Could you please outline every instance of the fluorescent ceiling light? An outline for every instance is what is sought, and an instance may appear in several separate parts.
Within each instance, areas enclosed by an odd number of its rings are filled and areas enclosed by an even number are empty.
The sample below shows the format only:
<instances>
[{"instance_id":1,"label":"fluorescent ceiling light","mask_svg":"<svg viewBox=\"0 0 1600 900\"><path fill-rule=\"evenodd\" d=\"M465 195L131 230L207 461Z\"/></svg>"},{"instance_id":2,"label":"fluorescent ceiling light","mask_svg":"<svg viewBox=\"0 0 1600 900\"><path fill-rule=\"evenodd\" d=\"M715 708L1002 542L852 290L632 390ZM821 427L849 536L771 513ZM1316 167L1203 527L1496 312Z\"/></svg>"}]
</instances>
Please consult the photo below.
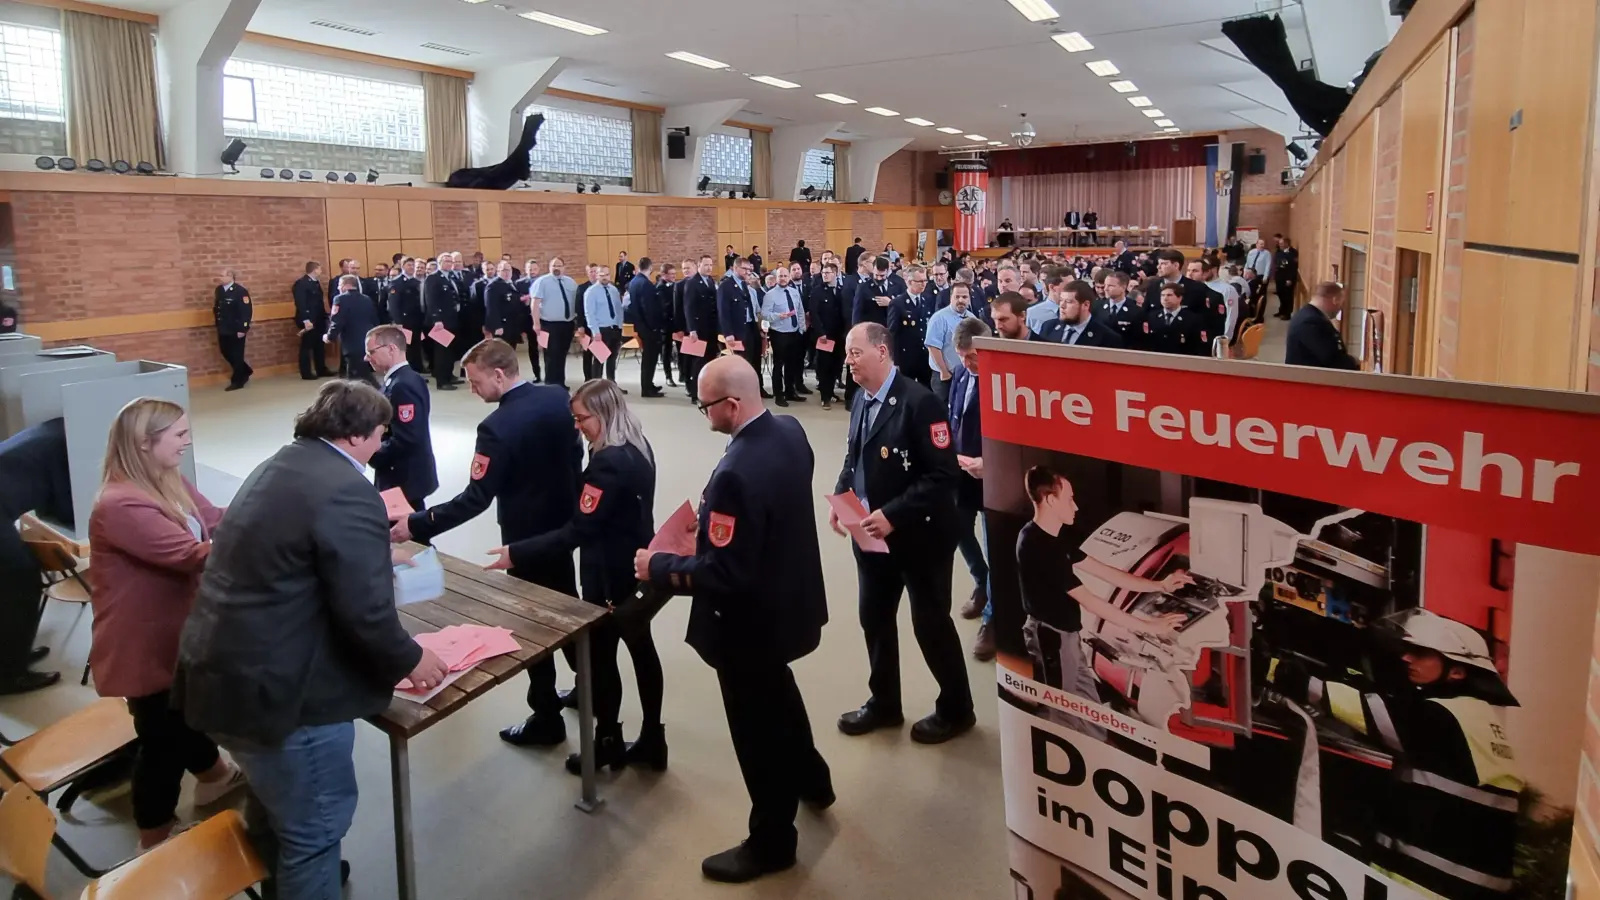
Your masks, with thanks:
<instances>
[{"instance_id":1,"label":"fluorescent ceiling light","mask_svg":"<svg viewBox=\"0 0 1600 900\"><path fill-rule=\"evenodd\" d=\"M686 51L679 50L671 52L665 54L667 57L709 69L725 69L729 66L725 63Z\"/></svg>"},{"instance_id":2,"label":"fluorescent ceiling light","mask_svg":"<svg viewBox=\"0 0 1600 900\"><path fill-rule=\"evenodd\" d=\"M904 119L905 122L921 127L926 127L934 125L934 122L918 117L911 117Z\"/></svg>"},{"instance_id":3,"label":"fluorescent ceiling light","mask_svg":"<svg viewBox=\"0 0 1600 900\"><path fill-rule=\"evenodd\" d=\"M1166 128L1175 126L1173 120L1164 118L1156 120L1154 124L1159 127Z\"/></svg>"},{"instance_id":4,"label":"fluorescent ceiling light","mask_svg":"<svg viewBox=\"0 0 1600 900\"><path fill-rule=\"evenodd\" d=\"M784 89L791 89L800 87L799 84L769 75L758 75L756 76L750 76L751 80L771 86Z\"/></svg>"},{"instance_id":5,"label":"fluorescent ceiling light","mask_svg":"<svg viewBox=\"0 0 1600 900\"><path fill-rule=\"evenodd\" d=\"M1142 109L1143 114L1150 118L1161 118L1165 117L1165 113L1159 109Z\"/></svg>"},{"instance_id":6,"label":"fluorescent ceiling light","mask_svg":"<svg viewBox=\"0 0 1600 900\"><path fill-rule=\"evenodd\" d=\"M517 14L522 18L589 36L594 36L608 33L606 29L601 28L539 11L531 11Z\"/></svg>"},{"instance_id":7,"label":"fluorescent ceiling light","mask_svg":"<svg viewBox=\"0 0 1600 900\"><path fill-rule=\"evenodd\" d=\"M1071 32L1067 33L1056 33L1051 35L1052 39L1065 50L1069 52L1079 52L1093 49L1094 45L1078 32Z\"/></svg>"},{"instance_id":8,"label":"fluorescent ceiling light","mask_svg":"<svg viewBox=\"0 0 1600 900\"><path fill-rule=\"evenodd\" d=\"M475 4L485 2L485 0L464 0L464 2Z\"/></svg>"},{"instance_id":9,"label":"fluorescent ceiling light","mask_svg":"<svg viewBox=\"0 0 1600 900\"><path fill-rule=\"evenodd\" d=\"M855 104L856 100L833 93L821 93L814 96L821 99L840 104L846 105Z\"/></svg>"},{"instance_id":10,"label":"fluorescent ceiling light","mask_svg":"<svg viewBox=\"0 0 1600 900\"><path fill-rule=\"evenodd\" d=\"M1167 127L1161 130L1166 133L1172 133L1179 132L1181 129L1177 127Z\"/></svg>"},{"instance_id":11,"label":"fluorescent ceiling light","mask_svg":"<svg viewBox=\"0 0 1600 900\"><path fill-rule=\"evenodd\" d=\"M1110 87L1119 93L1133 93L1138 90L1136 86L1132 81L1123 80L1108 83Z\"/></svg>"},{"instance_id":12,"label":"fluorescent ceiling light","mask_svg":"<svg viewBox=\"0 0 1600 900\"><path fill-rule=\"evenodd\" d=\"M881 107L874 106L865 108L867 112L887 117L894 117L900 114L896 111Z\"/></svg>"},{"instance_id":13,"label":"fluorescent ceiling light","mask_svg":"<svg viewBox=\"0 0 1600 900\"><path fill-rule=\"evenodd\" d=\"M948 134L960 134L962 129L945 126L937 129L940 132Z\"/></svg>"},{"instance_id":14,"label":"fluorescent ceiling light","mask_svg":"<svg viewBox=\"0 0 1600 900\"><path fill-rule=\"evenodd\" d=\"M977 142L986 142L988 139L984 136L976 134L965 134L964 137L969 140Z\"/></svg>"},{"instance_id":15,"label":"fluorescent ceiling light","mask_svg":"<svg viewBox=\"0 0 1600 900\"><path fill-rule=\"evenodd\" d=\"M1127 98L1129 103L1136 107L1148 107L1153 105L1153 102L1146 96L1141 95Z\"/></svg>"},{"instance_id":16,"label":"fluorescent ceiling light","mask_svg":"<svg viewBox=\"0 0 1600 900\"><path fill-rule=\"evenodd\" d=\"M994 140L988 141L988 146L1003 146L1005 142Z\"/></svg>"},{"instance_id":17,"label":"fluorescent ceiling light","mask_svg":"<svg viewBox=\"0 0 1600 900\"><path fill-rule=\"evenodd\" d=\"M1086 65L1095 75L1103 77L1120 74L1120 69L1109 60L1100 60L1086 63Z\"/></svg>"},{"instance_id":18,"label":"fluorescent ceiling light","mask_svg":"<svg viewBox=\"0 0 1600 900\"><path fill-rule=\"evenodd\" d=\"M1057 11L1045 0L1008 0L1013 7L1030 21L1037 22L1051 20L1059 18Z\"/></svg>"}]
</instances>

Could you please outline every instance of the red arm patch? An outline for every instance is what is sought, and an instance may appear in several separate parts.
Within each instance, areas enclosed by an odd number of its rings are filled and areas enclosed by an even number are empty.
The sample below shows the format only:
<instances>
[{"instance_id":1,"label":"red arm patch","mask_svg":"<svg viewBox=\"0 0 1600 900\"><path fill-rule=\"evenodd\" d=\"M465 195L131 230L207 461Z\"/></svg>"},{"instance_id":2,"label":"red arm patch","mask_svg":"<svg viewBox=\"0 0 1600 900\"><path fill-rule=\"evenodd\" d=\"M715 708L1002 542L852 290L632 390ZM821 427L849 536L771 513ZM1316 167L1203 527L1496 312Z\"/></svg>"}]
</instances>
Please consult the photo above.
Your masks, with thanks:
<instances>
[{"instance_id":1,"label":"red arm patch","mask_svg":"<svg viewBox=\"0 0 1600 900\"><path fill-rule=\"evenodd\" d=\"M718 548L725 548L730 544L735 532L736 521L735 517L711 511L709 515L708 528L708 538L711 544Z\"/></svg>"},{"instance_id":2,"label":"red arm patch","mask_svg":"<svg viewBox=\"0 0 1600 900\"><path fill-rule=\"evenodd\" d=\"M482 454L475 454L472 461L470 476L472 481L481 480L487 473L490 463L490 458Z\"/></svg>"},{"instance_id":3,"label":"red arm patch","mask_svg":"<svg viewBox=\"0 0 1600 900\"><path fill-rule=\"evenodd\" d=\"M403 423L411 423L415 417L415 404L402 404L397 407L396 411L396 415L399 421Z\"/></svg>"},{"instance_id":4,"label":"red arm patch","mask_svg":"<svg viewBox=\"0 0 1600 900\"><path fill-rule=\"evenodd\" d=\"M584 514L592 514L597 508L603 495L603 490L591 484L585 484L580 497L579 507Z\"/></svg>"},{"instance_id":5,"label":"red arm patch","mask_svg":"<svg viewBox=\"0 0 1600 900\"><path fill-rule=\"evenodd\" d=\"M930 433L932 442L937 449L948 449L951 445L951 440L948 423L944 422L937 422L930 425Z\"/></svg>"}]
</instances>

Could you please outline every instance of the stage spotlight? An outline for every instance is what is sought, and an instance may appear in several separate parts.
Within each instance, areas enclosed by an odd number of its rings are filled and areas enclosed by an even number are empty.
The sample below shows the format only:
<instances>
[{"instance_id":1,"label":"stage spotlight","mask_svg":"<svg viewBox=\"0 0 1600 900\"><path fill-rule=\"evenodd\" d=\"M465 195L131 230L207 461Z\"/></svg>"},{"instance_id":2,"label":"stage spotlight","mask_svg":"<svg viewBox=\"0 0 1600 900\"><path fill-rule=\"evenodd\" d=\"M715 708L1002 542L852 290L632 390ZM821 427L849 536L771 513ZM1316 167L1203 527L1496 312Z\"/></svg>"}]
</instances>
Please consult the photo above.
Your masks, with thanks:
<instances>
[{"instance_id":1,"label":"stage spotlight","mask_svg":"<svg viewBox=\"0 0 1600 900\"><path fill-rule=\"evenodd\" d=\"M697 191L702 193L708 190L711 180L710 176L701 176L697 185Z\"/></svg>"},{"instance_id":2,"label":"stage spotlight","mask_svg":"<svg viewBox=\"0 0 1600 900\"><path fill-rule=\"evenodd\" d=\"M1308 159L1308 155L1304 149L1297 143L1293 142L1286 143L1286 151L1297 161L1302 164L1306 163Z\"/></svg>"},{"instance_id":3,"label":"stage spotlight","mask_svg":"<svg viewBox=\"0 0 1600 900\"><path fill-rule=\"evenodd\" d=\"M294 172L286 168L280 170L278 173L279 179L287 181L292 181L294 177Z\"/></svg>"},{"instance_id":4,"label":"stage spotlight","mask_svg":"<svg viewBox=\"0 0 1600 900\"><path fill-rule=\"evenodd\" d=\"M325 178L328 182L336 182L340 179L337 173L330 171L326 173Z\"/></svg>"},{"instance_id":5,"label":"stage spotlight","mask_svg":"<svg viewBox=\"0 0 1600 900\"><path fill-rule=\"evenodd\" d=\"M42 170L52 170L56 168L56 162L54 158L46 156L41 156L36 158L35 162L37 167Z\"/></svg>"},{"instance_id":6,"label":"stage spotlight","mask_svg":"<svg viewBox=\"0 0 1600 900\"><path fill-rule=\"evenodd\" d=\"M801 196L808 201L812 200L816 193L816 188L812 185L807 185L801 192Z\"/></svg>"},{"instance_id":7,"label":"stage spotlight","mask_svg":"<svg viewBox=\"0 0 1600 900\"><path fill-rule=\"evenodd\" d=\"M266 179L270 179L274 178L276 173L270 168L262 168L260 173L262 178Z\"/></svg>"},{"instance_id":8,"label":"stage spotlight","mask_svg":"<svg viewBox=\"0 0 1600 900\"><path fill-rule=\"evenodd\" d=\"M312 173L308 170L300 170L298 174L299 179L303 181L309 181L313 179Z\"/></svg>"},{"instance_id":9,"label":"stage spotlight","mask_svg":"<svg viewBox=\"0 0 1600 900\"><path fill-rule=\"evenodd\" d=\"M134 169L138 174L147 176L154 175L156 171L155 167L150 163L146 161L140 161L135 165Z\"/></svg>"},{"instance_id":10,"label":"stage spotlight","mask_svg":"<svg viewBox=\"0 0 1600 900\"><path fill-rule=\"evenodd\" d=\"M590 187L590 193L597 194L601 192L601 186L596 182L591 182Z\"/></svg>"},{"instance_id":11,"label":"stage spotlight","mask_svg":"<svg viewBox=\"0 0 1600 900\"><path fill-rule=\"evenodd\" d=\"M366 183L371 184L376 183L379 177L379 172L374 168L369 168L366 174Z\"/></svg>"},{"instance_id":12,"label":"stage spotlight","mask_svg":"<svg viewBox=\"0 0 1600 900\"><path fill-rule=\"evenodd\" d=\"M76 170L78 166L76 160L70 157L62 157L57 160L57 167L63 171L72 171Z\"/></svg>"},{"instance_id":13,"label":"stage spotlight","mask_svg":"<svg viewBox=\"0 0 1600 900\"><path fill-rule=\"evenodd\" d=\"M103 160L95 159L89 159L85 166L88 171L96 173L103 173L109 170Z\"/></svg>"},{"instance_id":14,"label":"stage spotlight","mask_svg":"<svg viewBox=\"0 0 1600 900\"><path fill-rule=\"evenodd\" d=\"M238 170L236 164L241 157L246 147L245 141L234 137L223 151L220 157L220 161L229 168L230 172L236 174Z\"/></svg>"},{"instance_id":15,"label":"stage spotlight","mask_svg":"<svg viewBox=\"0 0 1600 900\"><path fill-rule=\"evenodd\" d=\"M352 184L357 182L357 176L352 172L347 172L344 177L344 181Z\"/></svg>"},{"instance_id":16,"label":"stage spotlight","mask_svg":"<svg viewBox=\"0 0 1600 900\"><path fill-rule=\"evenodd\" d=\"M583 183L579 182L575 184L576 192L579 194L584 194L586 191L586 187Z\"/></svg>"},{"instance_id":17,"label":"stage spotlight","mask_svg":"<svg viewBox=\"0 0 1600 900\"><path fill-rule=\"evenodd\" d=\"M754 195L752 191L746 191L742 193L744 199L754 199Z\"/></svg>"},{"instance_id":18,"label":"stage spotlight","mask_svg":"<svg viewBox=\"0 0 1600 900\"><path fill-rule=\"evenodd\" d=\"M132 171L132 167L127 161L118 159L114 161L111 166L112 170L118 174L127 174Z\"/></svg>"}]
</instances>

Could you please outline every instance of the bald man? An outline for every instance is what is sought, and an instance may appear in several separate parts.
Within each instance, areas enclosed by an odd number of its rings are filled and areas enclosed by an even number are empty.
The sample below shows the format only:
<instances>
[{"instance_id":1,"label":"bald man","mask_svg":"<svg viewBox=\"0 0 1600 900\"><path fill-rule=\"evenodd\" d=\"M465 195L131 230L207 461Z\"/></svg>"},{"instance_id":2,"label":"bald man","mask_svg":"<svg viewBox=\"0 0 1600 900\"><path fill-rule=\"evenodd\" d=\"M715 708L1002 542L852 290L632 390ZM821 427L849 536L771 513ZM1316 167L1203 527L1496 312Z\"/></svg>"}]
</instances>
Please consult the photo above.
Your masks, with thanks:
<instances>
[{"instance_id":1,"label":"bald man","mask_svg":"<svg viewBox=\"0 0 1600 900\"><path fill-rule=\"evenodd\" d=\"M815 747L807 712L789 664L817 649L827 609L812 493L814 456L801 425L790 416L774 416L765 409L756 373L742 356L723 356L708 362L698 374L698 405L714 430L731 438L703 493L693 557L641 550L636 556L636 576L659 590L693 597L687 641L716 672L738 761L752 802L747 841L703 861L702 872L708 879L739 884L794 865L797 836L794 821L800 801L820 810L835 800L828 766Z\"/></svg>"}]
</instances>

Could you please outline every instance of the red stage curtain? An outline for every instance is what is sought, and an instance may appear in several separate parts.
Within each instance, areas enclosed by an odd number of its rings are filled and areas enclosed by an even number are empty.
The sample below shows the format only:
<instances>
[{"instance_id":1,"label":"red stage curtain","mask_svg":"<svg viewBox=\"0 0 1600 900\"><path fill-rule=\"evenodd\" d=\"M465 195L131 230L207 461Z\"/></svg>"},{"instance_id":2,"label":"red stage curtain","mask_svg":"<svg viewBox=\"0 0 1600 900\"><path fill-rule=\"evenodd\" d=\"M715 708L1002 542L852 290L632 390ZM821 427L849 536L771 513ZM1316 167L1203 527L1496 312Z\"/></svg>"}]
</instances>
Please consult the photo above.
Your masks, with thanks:
<instances>
[{"instance_id":1,"label":"red stage curtain","mask_svg":"<svg viewBox=\"0 0 1600 900\"><path fill-rule=\"evenodd\" d=\"M1213 137L1187 137L1169 140L1161 139L1134 142L1135 154L1127 155L1127 142L1121 142L996 151L989 154L990 178L1089 172L1109 172L1201 166L1206 166L1206 147L1217 143Z\"/></svg>"},{"instance_id":2,"label":"red stage curtain","mask_svg":"<svg viewBox=\"0 0 1600 900\"><path fill-rule=\"evenodd\" d=\"M992 174L987 207L989 233L993 234L1002 220L1009 218L1016 228L1060 227L1066 211L1096 212L1101 229L1117 226L1156 226L1170 229L1174 219L1195 217L1204 210L1194 210L1195 185L1204 183L1206 170L1203 166L1120 172L1089 172L994 179Z\"/></svg>"}]
</instances>

